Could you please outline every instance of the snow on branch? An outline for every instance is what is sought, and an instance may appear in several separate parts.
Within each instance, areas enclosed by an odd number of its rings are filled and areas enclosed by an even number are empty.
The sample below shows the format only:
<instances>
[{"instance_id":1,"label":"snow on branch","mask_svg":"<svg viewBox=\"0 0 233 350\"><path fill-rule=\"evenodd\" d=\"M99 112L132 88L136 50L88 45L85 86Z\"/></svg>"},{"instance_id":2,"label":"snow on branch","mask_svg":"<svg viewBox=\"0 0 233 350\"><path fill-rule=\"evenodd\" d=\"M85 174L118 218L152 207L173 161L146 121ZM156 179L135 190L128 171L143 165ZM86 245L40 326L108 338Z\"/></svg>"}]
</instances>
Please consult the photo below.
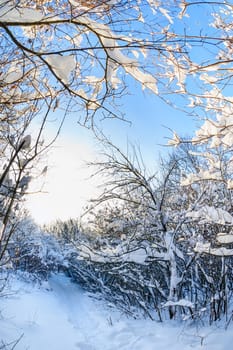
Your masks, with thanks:
<instances>
[{"instance_id":1,"label":"snow on branch","mask_svg":"<svg viewBox=\"0 0 233 350\"><path fill-rule=\"evenodd\" d=\"M224 247L216 248L211 248L210 243L204 243L198 242L195 247L194 250L196 253L203 254L203 253L216 256L224 257L228 257L233 256L233 249L228 249Z\"/></svg>"},{"instance_id":2,"label":"snow on branch","mask_svg":"<svg viewBox=\"0 0 233 350\"><path fill-rule=\"evenodd\" d=\"M143 48L146 44L140 40L136 38L131 37L127 37L113 33L107 25L94 21L90 17L86 16L79 16L78 21L92 30L92 32L96 34L101 42L109 60L107 69L109 82L114 86L120 82L120 78L116 76L117 70L121 67L136 80L141 83L143 88L147 88L152 91L156 94L158 93L157 82L156 78L150 74L146 73L139 69L138 62L135 58L131 58L123 53L123 49L117 40L125 41L125 47L127 47L127 42L129 45L135 42L135 46L136 45Z\"/></svg>"},{"instance_id":3,"label":"snow on branch","mask_svg":"<svg viewBox=\"0 0 233 350\"><path fill-rule=\"evenodd\" d=\"M226 211L220 208L216 208L206 205L195 211L187 212L186 217L191 218L195 220L199 220L200 225L201 224L206 223L212 223L224 225L232 225L233 223L233 217Z\"/></svg>"},{"instance_id":4,"label":"snow on branch","mask_svg":"<svg viewBox=\"0 0 233 350\"><path fill-rule=\"evenodd\" d=\"M173 306L180 306L185 307L194 308L194 303L193 303L190 301L185 299L181 299L177 301L168 301L162 305L163 308Z\"/></svg>"},{"instance_id":5,"label":"snow on branch","mask_svg":"<svg viewBox=\"0 0 233 350\"><path fill-rule=\"evenodd\" d=\"M26 23L32 23L41 21L44 17L44 14L39 10L23 7L16 7L13 1L1 1L0 14L0 22L8 23L9 22L13 22L25 24Z\"/></svg>"},{"instance_id":6,"label":"snow on branch","mask_svg":"<svg viewBox=\"0 0 233 350\"><path fill-rule=\"evenodd\" d=\"M46 62L50 65L55 74L61 79L63 83L68 84L69 82L69 77L71 73L75 68L76 67L76 63L74 58L75 57L70 55L68 56L64 56L56 54L52 54L54 55L51 55L46 58Z\"/></svg>"},{"instance_id":7,"label":"snow on branch","mask_svg":"<svg viewBox=\"0 0 233 350\"><path fill-rule=\"evenodd\" d=\"M229 244L233 243L233 234L229 234L225 232L219 232L217 235L216 239L218 243L225 244Z\"/></svg>"}]
</instances>

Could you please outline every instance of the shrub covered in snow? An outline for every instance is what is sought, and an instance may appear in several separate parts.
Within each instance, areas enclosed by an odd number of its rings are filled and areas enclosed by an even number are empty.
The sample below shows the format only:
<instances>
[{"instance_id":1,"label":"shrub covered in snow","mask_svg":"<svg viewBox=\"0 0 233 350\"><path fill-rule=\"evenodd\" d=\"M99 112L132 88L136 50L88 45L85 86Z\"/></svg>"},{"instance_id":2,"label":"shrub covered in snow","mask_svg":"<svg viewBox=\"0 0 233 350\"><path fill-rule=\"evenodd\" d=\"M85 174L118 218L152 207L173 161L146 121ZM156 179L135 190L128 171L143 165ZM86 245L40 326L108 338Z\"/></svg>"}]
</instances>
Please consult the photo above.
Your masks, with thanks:
<instances>
[{"instance_id":1,"label":"shrub covered in snow","mask_svg":"<svg viewBox=\"0 0 233 350\"><path fill-rule=\"evenodd\" d=\"M141 310L146 315L152 317L155 310L159 319L166 317L174 318L178 317L195 319L201 317L203 312L207 313L210 322L218 320L224 315L227 319L231 317L230 305L233 286L233 250L232 227L233 223L232 208L232 193L224 179L229 175L222 165L222 179L208 178L199 180L198 176L200 167L208 169L208 162L194 155L195 148L183 146L163 162L160 175L148 175L138 155L129 156L122 153L118 148L107 142L106 159L97 164L100 173L105 174L107 179L102 193L93 205L100 205L100 209L91 209L89 217L90 227L97 236L95 242L78 246L78 257L69 261L71 274L75 279L89 290L99 292L114 304L131 313L132 309Z\"/></svg>"},{"instance_id":2,"label":"shrub covered in snow","mask_svg":"<svg viewBox=\"0 0 233 350\"><path fill-rule=\"evenodd\" d=\"M128 314L136 316L140 314L161 320L165 318L199 319L205 313L211 322L218 320L223 316L230 320L233 285L233 240L232 227L233 223L232 200L232 190L227 187L226 182L209 179L188 183L189 173L196 171L197 177L199 166L198 159L193 159L189 149L184 149L163 162L160 175L149 176L144 169L121 153L116 155L111 153L111 160L99 164L101 170L111 172L103 193L94 203L82 227L76 219L56 223L47 230L47 235L34 226L30 220L24 220L18 227L8 246L8 255L14 268L34 273L43 278L47 278L51 272L63 271L84 288L107 300L111 305L115 305ZM182 182L186 175L185 186Z\"/></svg>"},{"instance_id":3,"label":"shrub covered in snow","mask_svg":"<svg viewBox=\"0 0 233 350\"><path fill-rule=\"evenodd\" d=\"M17 228L8 245L7 252L13 269L25 271L33 274L42 279L47 279L52 272L57 272L62 265L64 265L64 257L59 243L54 236L45 233L36 226L30 218L25 218L18 224Z\"/></svg>"}]
</instances>

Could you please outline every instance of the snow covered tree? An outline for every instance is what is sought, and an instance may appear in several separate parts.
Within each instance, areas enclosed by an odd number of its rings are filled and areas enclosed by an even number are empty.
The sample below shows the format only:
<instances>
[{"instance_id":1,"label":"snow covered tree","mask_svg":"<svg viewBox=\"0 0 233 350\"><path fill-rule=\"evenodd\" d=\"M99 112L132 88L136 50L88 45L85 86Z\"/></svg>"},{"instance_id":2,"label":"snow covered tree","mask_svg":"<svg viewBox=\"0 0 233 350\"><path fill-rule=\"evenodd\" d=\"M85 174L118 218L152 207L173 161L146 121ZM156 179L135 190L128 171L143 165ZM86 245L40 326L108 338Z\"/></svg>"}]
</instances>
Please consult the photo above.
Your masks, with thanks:
<instances>
[{"instance_id":1,"label":"snow covered tree","mask_svg":"<svg viewBox=\"0 0 233 350\"><path fill-rule=\"evenodd\" d=\"M94 127L94 118L98 109L102 109L106 116L119 116L113 101L121 96L127 84L127 75L131 76L146 88L157 93L156 78L147 69L150 63L145 59L154 44L148 30L144 31L145 26L143 15L155 6L147 1L139 7L137 3L112 1L23 1L19 2L5 0L0 2L1 70L0 78L1 154L1 176L0 180L1 194L1 236L3 241L0 258L4 252L15 224L9 231L6 225L14 216L12 208L16 208L16 203L25 192L32 175L30 169L33 160L49 146L51 142L41 147L44 131L53 113L61 120L56 126L58 134L62 121L60 111L65 115L72 112L79 113L78 121L85 126ZM166 11L162 11L166 22ZM32 134L32 129L37 131Z\"/></svg>"},{"instance_id":2,"label":"snow covered tree","mask_svg":"<svg viewBox=\"0 0 233 350\"><path fill-rule=\"evenodd\" d=\"M217 111L218 115L216 123L224 124L223 138L230 126L231 98L226 97L231 79L231 29L230 22L232 8L229 2L218 2L154 1L150 0L136 1L54 1L24 1L2 0L0 4L1 66L3 67L0 78L1 100L0 99L1 121L10 125L14 122L14 129L21 130L21 138L27 135L24 125L22 134L22 119L27 123L36 115L45 113L45 107L49 112L62 110L67 113L78 112L78 120L82 125L93 127L99 118L121 116L116 107L118 97L122 96L131 77L139 82L143 88L156 94L171 104L181 104L183 108L187 107L187 97L194 114L207 113L211 116ZM201 10L205 11L205 17L196 24L196 15ZM41 125L45 126L46 122L42 117ZM186 102L182 104L182 95ZM223 122L228 119L226 126Z\"/></svg>"},{"instance_id":3,"label":"snow covered tree","mask_svg":"<svg viewBox=\"0 0 233 350\"><path fill-rule=\"evenodd\" d=\"M101 173L102 179L106 179L103 185L103 193L92 203L102 208L91 214L91 224L98 228L98 233L102 233L102 243L96 256L91 253L90 258L94 263L100 261L102 255L103 271L107 274L112 274L108 268L108 264L117 264L115 280L119 287L118 292L115 283L111 293L122 293L123 300L129 297L133 305L137 305L149 313L152 303L161 317L160 312L161 305L168 306L171 319L175 316L175 306L188 307L191 311L192 302L188 300L185 304L183 298L188 298L186 279L186 274L193 258L188 258L186 249L189 245L191 230L187 232L183 226L188 220L185 215L188 205L194 202L192 197L181 188L180 181L183 170L189 168L190 172L194 168L192 156L185 150L170 158L170 162L163 162L160 173L149 175L144 164L142 155L133 148L131 154L125 154L105 138L104 142L105 146L102 161L94 165L98 167L97 174ZM124 276L123 281L119 275L121 272ZM117 232L118 240L114 239ZM108 282L108 277L104 278Z\"/></svg>"},{"instance_id":4,"label":"snow covered tree","mask_svg":"<svg viewBox=\"0 0 233 350\"><path fill-rule=\"evenodd\" d=\"M54 222L50 224L44 225L44 228L43 226L44 231L53 235L60 240L66 243L73 242L77 242L77 241L85 239L85 235L83 233L81 229L80 223L78 219L70 219L63 221L58 219Z\"/></svg>"},{"instance_id":5,"label":"snow covered tree","mask_svg":"<svg viewBox=\"0 0 233 350\"><path fill-rule=\"evenodd\" d=\"M100 210L92 210L90 218L91 227L103 238L98 240L98 246L93 245L89 250L80 248L81 254L88 262L82 272L84 278L86 269L90 270L84 284L97 285L96 279L101 279L104 287L99 287L102 293L109 299L116 297L121 299L127 309L134 304L140 307L145 314L150 312L153 304L162 320L162 310L168 310L170 318L184 316L198 319L205 309L211 322L221 318L223 314L227 317L229 312L228 305L232 287L232 217L231 192L223 181L214 177L204 179L201 172L208 173L209 163L202 155L209 153L206 146L197 146L185 141L169 156L161 162L161 168L157 174L149 175L144 165L142 155L136 153L134 147L132 153L126 154L106 139L102 161L95 165L105 182L103 186L103 193L91 204L100 206ZM228 179L228 158L225 154L212 152L213 162L216 166L220 161L222 169L222 176Z\"/></svg>"},{"instance_id":6,"label":"snow covered tree","mask_svg":"<svg viewBox=\"0 0 233 350\"><path fill-rule=\"evenodd\" d=\"M231 168L231 149L225 149L221 147L211 147L207 144L205 147L205 151L193 152L193 156L200 159L198 170L195 174L191 172L181 179L181 185L185 188L191 188L198 193L202 193L201 197L195 206L189 207L185 214L194 233L192 240L193 250L192 255L196 257L193 272L193 278L197 284L203 288L207 286L205 294L199 302L210 309L210 321L219 319L223 313L228 318L228 304L230 296L229 290L232 290L232 226L233 222L232 217L232 191L229 185L232 173ZM197 297L199 293L195 293Z\"/></svg>"},{"instance_id":7,"label":"snow covered tree","mask_svg":"<svg viewBox=\"0 0 233 350\"><path fill-rule=\"evenodd\" d=\"M116 107L111 104L121 96L131 77L140 83L142 87L164 98L170 103L175 103L173 98L168 98L171 94L175 95L178 105L182 100L178 95L186 97L183 107L187 106L187 100L191 108L195 107L194 113L199 114L200 110L214 113L222 107L225 114L230 115L231 100L224 95L231 81L231 23L232 9L231 4L225 1L200 1L196 2L147 0L121 1L109 0L84 2L76 0L68 1L24 1L18 2L7 0L1 2L0 10L2 63L4 69L1 75L2 85L2 104L10 100L12 104L27 100L53 99L53 108L61 107L70 111L87 111L84 114L80 113L80 123L93 126L93 115L97 116L96 110L100 108L108 115L117 116ZM67 108L67 96L72 98ZM206 15L202 16L197 16L201 11Z\"/></svg>"},{"instance_id":8,"label":"snow covered tree","mask_svg":"<svg viewBox=\"0 0 233 350\"><path fill-rule=\"evenodd\" d=\"M17 224L17 217L23 197L27 190L30 181L34 173L31 165L33 161L39 154L39 139L33 146L31 143L31 135L25 135L26 125L22 122L20 129L17 129L17 124L20 118L14 120L13 116L10 120L2 121L0 129L1 149L0 162L2 169L0 180L0 260L1 262L12 234Z\"/></svg>"},{"instance_id":9,"label":"snow covered tree","mask_svg":"<svg viewBox=\"0 0 233 350\"><path fill-rule=\"evenodd\" d=\"M178 211L172 197L177 189L173 177L180 178L177 161L171 162L161 181L156 175L148 176L138 158L130 160L115 148L118 159L113 155L103 164L112 176L118 175L117 182L110 180L107 191L98 201L103 202L109 199L127 203L128 214L133 220L140 244L156 245L154 260L165 278L164 294L157 283L156 289L164 301L168 301L170 309L183 298L182 274L177 265L177 260L189 267L181 243L182 237L204 230L200 236L203 242L195 241L196 254L202 255L206 254L223 256L231 254L231 248L215 248L213 234L222 245L231 244L232 211L231 207L232 175L232 100L230 88L232 81L232 25L233 7L229 1L163 1L157 0L111 1L52 0L38 1L26 1L2 0L0 4L0 59L2 70L0 76L0 137L1 141L0 158L2 169L0 178L1 244L0 259L3 255L15 224L14 220L17 204L25 193L32 175L31 168L33 162L50 144L42 145L44 131L51 117L75 112L79 123L91 128L103 117L123 117L116 108L118 99L125 92L130 79L134 79L145 89L157 95L170 104L176 104L187 112L205 120L192 141L195 145L206 144L206 150L197 156L202 162L192 163L193 171L186 172L179 190L183 197L178 199L180 210L184 204L185 212ZM176 134L170 144L179 145L183 142ZM205 280L209 276L200 264ZM222 276L225 276L225 260L223 259ZM32 135L32 126L36 125L37 132ZM62 123L62 116L57 130L57 134ZM208 225L208 234L202 227ZM224 226L219 232L216 225ZM207 238L211 230L211 239ZM150 239L146 238L148 231ZM137 215L141 221L136 220Z\"/></svg>"}]
</instances>

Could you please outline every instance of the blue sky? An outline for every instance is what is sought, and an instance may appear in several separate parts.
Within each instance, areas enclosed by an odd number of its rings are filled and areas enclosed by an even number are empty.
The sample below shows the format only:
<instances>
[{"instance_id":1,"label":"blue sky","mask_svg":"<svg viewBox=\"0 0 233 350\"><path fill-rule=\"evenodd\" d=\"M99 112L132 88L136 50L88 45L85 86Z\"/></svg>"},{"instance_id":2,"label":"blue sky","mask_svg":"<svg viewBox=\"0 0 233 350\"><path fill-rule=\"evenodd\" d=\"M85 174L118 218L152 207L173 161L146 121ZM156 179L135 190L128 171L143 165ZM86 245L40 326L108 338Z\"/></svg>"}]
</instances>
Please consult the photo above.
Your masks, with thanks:
<instances>
[{"instance_id":1,"label":"blue sky","mask_svg":"<svg viewBox=\"0 0 233 350\"><path fill-rule=\"evenodd\" d=\"M44 181L43 193L40 193L29 196L27 204L33 218L40 224L51 222L59 218L63 220L73 217L79 217L88 200L98 195L98 185L102 183L100 179L90 179L93 169L88 168L85 164L86 161L94 161L98 156L98 146L91 132L81 127L77 123L77 115L70 115L67 119L61 133L48 158L49 169L47 175L42 181ZM147 92L142 92L141 88L134 85L131 87L132 95L124 96L121 100L121 111L125 113L125 117L132 122L131 124L115 119L109 119L103 122L102 126L105 133L119 147L124 150L127 146L127 142L139 145L145 162L150 170L155 170L157 161L159 154L165 154L170 148L166 147L167 142L167 138L172 136L171 131L167 128L174 130L179 134L184 136L193 134L197 122L183 113L169 106L159 98ZM38 182L35 182L32 187L33 190L38 188ZM50 131L52 134L53 123L51 123Z\"/></svg>"},{"instance_id":2,"label":"blue sky","mask_svg":"<svg viewBox=\"0 0 233 350\"><path fill-rule=\"evenodd\" d=\"M117 119L108 119L99 124L106 136L110 137L114 144L125 150L128 142L139 145L150 163L155 161L158 154L166 154L168 147L166 146L169 138L173 136L171 130L175 131L182 136L192 136L197 126L197 120L189 116L185 113L170 106L159 98L148 91L142 91L140 84L133 83L131 87L131 94L123 96L121 100L120 112L124 113L125 117L129 122L125 122ZM96 143L92 133L77 125L77 115L71 115L66 121L61 135L68 137L73 140L81 140L89 143L91 147L95 147Z\"/></svg>"},{"instance_id":3,"label":"blue sky","mask_svg":"<svg viewBox=\"0 0 233 350\"><path fill-rule=\"evenodd\" d=\"M91 132L79 126L77 122L79 115L68 115L60 136L48 159L49 169L45 182L44 191L47 193L30 196L28 203L28 207L36 221L40 223L49 222L59 218L66 219L79 216L81 212L81 208L86 204L88 199L97 195L98 191L97 186L99 180L87 180L90 176L92 171L85 166L85 160L92 161L98 157L98 148L95 140ZM156 162L160 154L165 155L170 148L166 147L169 137L172 138L172 129L182 136L192 136L197 126L197 121L186 114L169 106L158 97L154 95L147 90L143 91L139 85L131 79L127 79L129 95L125 95L121 99L117 101L120 105L120 111L125 114L125 118L129 120L131 124L115 119L109 119L102 122L101 127L106 136L110 137L113 143L122 149L126 149L128 142L139 145L146 165L152 170L156 170ZM193 11L197 11L194 23L194 29L198 32L201 27L201 23L205 14L205 9L201 8L193 8ZM47 131L51 134L53 127L53 123L51 123L51 130ZM174 95L173 99L179 98Z\"/></svg>"}]
</instances>

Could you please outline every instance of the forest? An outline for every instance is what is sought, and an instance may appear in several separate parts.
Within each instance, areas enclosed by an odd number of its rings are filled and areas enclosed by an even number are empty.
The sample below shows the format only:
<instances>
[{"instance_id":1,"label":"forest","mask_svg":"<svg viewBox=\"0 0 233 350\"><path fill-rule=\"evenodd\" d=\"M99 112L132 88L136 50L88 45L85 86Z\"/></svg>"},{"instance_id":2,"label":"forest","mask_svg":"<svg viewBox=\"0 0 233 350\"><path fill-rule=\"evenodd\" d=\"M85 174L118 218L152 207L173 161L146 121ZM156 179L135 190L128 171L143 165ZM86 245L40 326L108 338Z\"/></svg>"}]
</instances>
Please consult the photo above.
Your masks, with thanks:
<instances>
[{"instance_id":1,"label":"forest","mask_svg":"<svg viewBox=\"0 0 233 350\"><path fill-rule=\"evenodd\" d=\"M84 290L131 318L163 322L167 320L192 324L214 325L221 321L227 329L232 322L233 262L233 172L233 123L232 70L233 4L229 1L91 0L25 0L21 1L3 0L0 4L0 165L0 244L1 292L3 296L9 275L24 273L29 279L43 283L55 275L63 274ZM47 174L47 166L44 161L47 153L54 146L67 118L76 118L77 128L89 130L101 149L99 159L87 165L93 169L93 175L102 178L101 193L90 201L81 218L57 221L39 228L25 209L25 200L30 195L30 182ZM123 124L131 121L120 109L121 98L131 91L132 82L141 87L145 94L154 94L166 104L196 120L198 125L193 135L183 136L173 130L166 146L170 151L161 156L154 173L149 170L139 146L129 142L125 150L114 144L104 130L103 121L118 119ZM19 344L6 343L2 340L1 349L12 349ZM47 132L53 122L53 133L48 139Z\"/></svg>"}]
</instances>

